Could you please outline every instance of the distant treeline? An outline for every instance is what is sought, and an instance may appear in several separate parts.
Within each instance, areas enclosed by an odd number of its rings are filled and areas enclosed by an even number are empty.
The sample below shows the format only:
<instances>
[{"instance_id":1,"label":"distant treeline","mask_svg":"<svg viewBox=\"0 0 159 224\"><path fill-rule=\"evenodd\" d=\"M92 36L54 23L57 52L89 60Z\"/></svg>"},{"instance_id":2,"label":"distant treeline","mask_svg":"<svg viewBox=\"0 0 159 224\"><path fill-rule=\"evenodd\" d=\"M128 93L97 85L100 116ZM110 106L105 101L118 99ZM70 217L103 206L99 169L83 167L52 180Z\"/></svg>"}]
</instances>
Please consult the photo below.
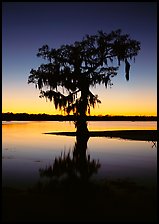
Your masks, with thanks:
<instances>
[{"instance_id":1,"label":"distant treeline","mask_svg":"<svg viewBox=\"0 0 159 224\"><path fill-rule=\"evenodd\" d=\"M2 113L2 121L73 121L75 120L75 116L73 115L69 115L65 116L61 115L57 115L39 114L35 114L19 113L13 114L15 113ZM114 116L106 115L104 116L87 116L87 121L157 121L157 117L155 116Z\"/></svg>"}]
</instances>

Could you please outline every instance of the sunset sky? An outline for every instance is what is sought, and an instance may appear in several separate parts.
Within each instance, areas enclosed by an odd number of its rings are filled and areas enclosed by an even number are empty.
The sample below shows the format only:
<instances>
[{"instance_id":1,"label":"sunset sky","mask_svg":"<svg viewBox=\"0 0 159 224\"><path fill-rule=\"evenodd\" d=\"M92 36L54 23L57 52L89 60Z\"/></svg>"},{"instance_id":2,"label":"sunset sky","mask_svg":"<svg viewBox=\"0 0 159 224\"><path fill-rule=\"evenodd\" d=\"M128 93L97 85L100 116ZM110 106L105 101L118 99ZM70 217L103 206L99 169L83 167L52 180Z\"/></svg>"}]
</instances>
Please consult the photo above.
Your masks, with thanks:
<instances>
[{"instance_id":1,"label":"sunset sky","mask_svg":"<svg viewBox=\"0 0 159 224\"><path fill-rule=\"evenodd\" d=\"M53 103L47 101L43 98L39 98L39 90L35 88L33 84L27 84L28 77L32 68L36 69L40 64L45 62L36 56L38 50L42 45L47 44L52 48L57 48L64 44L70 44L81 40L87 34L92 35L96 34L98 30L102 30L107 33L120 28L123 33L129 34L131 38L141 42L141 50L136 58L136 62L131 61L130 78L128 83L125 78L124 65L120 67L119 73L113 80L113 87L106 89L102 86L92 89L93 94L98 94L99 98L102 102L97 108L91 111L91 115L138 115L157 116L157 3L153 2L124 2L120 3L112 2L91 2L87 3L81 2L76 3L70 2L65 3L63 2L58 3L50 2L39 2L33 3L29 2L19 3L13 2L3 3L2 4L2 112L25 113L36 113L61 114L60 110L55 110Z\"/></svg>"}]
</instances>

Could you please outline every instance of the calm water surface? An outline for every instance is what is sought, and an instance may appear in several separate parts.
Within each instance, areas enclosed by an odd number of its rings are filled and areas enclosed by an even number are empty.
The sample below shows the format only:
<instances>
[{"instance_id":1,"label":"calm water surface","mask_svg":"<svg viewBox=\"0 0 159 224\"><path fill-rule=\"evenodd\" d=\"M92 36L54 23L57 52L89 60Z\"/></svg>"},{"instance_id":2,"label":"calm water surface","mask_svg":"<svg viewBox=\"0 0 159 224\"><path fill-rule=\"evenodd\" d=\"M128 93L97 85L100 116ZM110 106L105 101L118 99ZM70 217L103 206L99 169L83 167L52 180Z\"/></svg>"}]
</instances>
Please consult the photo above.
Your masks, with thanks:
<instances>
[{"instance_id":1,"label":"calm water surface","mask_svg":"<svg viewBox=\"0 0 159 224\"><path fill-rule=\"evenodd\" d=\"M75 131L73 122L41 121L34 122L30 121L31 122L2 122L2 182L3 186L11 186L26 187L34 185L39 180L41 180L39 174L39 169L47 166L53 164L55 157L59 157L62 152L72 152L76 141L76 137L66 136L46 135L45 132ZM127 178L142 184L156 184L157 180L157 149L152 142L128 140L123 140L118 138L98 137L90 137L87 146L87 154L90 154L91 159L99 160L101 166L97 173L91 178ZM89 122L88 126L90 131L119 130L138 129L157 130L157 122L148 122L108 121L95 121L93 122Z\"/></svg>"}]
</instances>

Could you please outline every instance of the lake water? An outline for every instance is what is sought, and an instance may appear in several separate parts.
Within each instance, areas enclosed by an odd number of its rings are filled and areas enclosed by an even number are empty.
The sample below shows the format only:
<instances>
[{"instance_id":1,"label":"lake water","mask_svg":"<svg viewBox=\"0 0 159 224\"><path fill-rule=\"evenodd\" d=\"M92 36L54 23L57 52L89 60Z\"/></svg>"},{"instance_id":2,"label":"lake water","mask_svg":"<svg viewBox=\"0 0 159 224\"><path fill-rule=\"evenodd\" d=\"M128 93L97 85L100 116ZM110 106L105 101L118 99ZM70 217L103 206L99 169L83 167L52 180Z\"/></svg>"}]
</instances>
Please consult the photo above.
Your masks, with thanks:
<instances>
[{"instance_id":1,"label":"lake water","mask_svg":"<svg viewBox=\"0 0 159 224\"><path fill-rule=\"evenodd\" d=\"M2 122L2 185L12 187L26 187L31 186L41 179L39 175L39 169L52 164L55 158L60 156L61 152L72 152L76 141L76 137L66 136L49 135L43 134L47 132L76 131L73 122L41 121L34 122L32 121L21 122ZM87 154L89 154L91 159L97 160L101 165L98 171L98 173L93 175L92 178L106 178L110 179L117 178L127 178L137 183L156 185L157 179L157 149L153 142L129 140L125 140L117 138L99 137L90 137L87 143ZM145 129L150 130L157 130L157 122L147 122L111 121L93 121L88 123L88 127L90 131L122 130L141 130Z\"/></svg>"}]
</instances>

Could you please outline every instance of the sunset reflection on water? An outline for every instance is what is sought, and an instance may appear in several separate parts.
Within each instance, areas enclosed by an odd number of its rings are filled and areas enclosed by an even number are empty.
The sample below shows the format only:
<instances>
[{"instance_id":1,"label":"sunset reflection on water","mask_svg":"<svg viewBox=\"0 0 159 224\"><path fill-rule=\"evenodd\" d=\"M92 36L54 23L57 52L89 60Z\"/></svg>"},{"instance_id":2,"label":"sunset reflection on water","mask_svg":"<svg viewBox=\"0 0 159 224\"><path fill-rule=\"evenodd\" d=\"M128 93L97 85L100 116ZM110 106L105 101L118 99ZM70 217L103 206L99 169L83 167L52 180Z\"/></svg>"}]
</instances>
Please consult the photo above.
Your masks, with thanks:
<instances>
[{"instance_id":1,"label":"sunset reflection on water","mask_svg":"<svg viewBox=\"0 0 159 224\"><path fill-rule=\"evenodd\" d=\"M40 122L3 122L2 129L2 182L3 186L13 185L24 186L32 184L39 180L39 169L53 163L54 159L64 152L72 151L77 137L63 136L49 135L43 134L49 132L72 131L76 131L73 122L58 122L42 121ZM97 175L93 176L96 178L101 178L105 177L110 178L132 178L135 180L141 181L145 180L152 183L156 183L157 163L157 152L156 148L152 148L152 143L144 141L124 140L115 138L99 137L90 137L87 146L87 153L89 153L92 159L96 159L100 161L101 167ZM89 130L115 130L133 129L156 129L156 122L89 122Z\"/></svg>"}]
</instances>

